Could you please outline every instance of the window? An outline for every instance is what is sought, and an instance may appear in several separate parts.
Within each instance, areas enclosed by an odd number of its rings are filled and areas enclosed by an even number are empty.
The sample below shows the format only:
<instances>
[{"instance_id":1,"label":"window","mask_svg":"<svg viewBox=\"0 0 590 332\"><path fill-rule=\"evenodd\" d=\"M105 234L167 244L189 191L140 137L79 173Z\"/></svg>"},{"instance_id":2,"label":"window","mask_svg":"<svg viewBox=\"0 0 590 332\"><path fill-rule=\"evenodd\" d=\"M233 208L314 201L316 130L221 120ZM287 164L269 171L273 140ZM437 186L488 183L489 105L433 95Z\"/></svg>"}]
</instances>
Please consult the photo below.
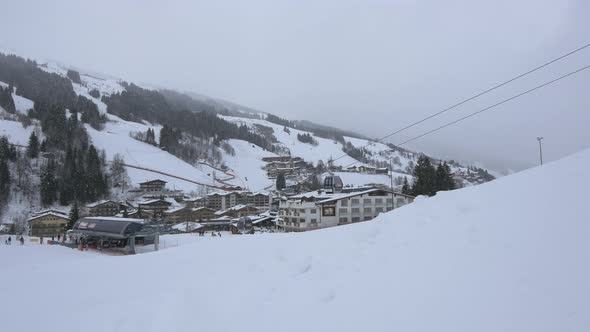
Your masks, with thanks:
<instances>
[{"instance_id":1,"label":"window","mask_svg":"<svg viewBox=\"0 0 590 332\"><path fill-rule=\"evenodd\" d=\"M402 198L397 198L397 204L398 206L402 206L405 205L405 200Z\"/></svg>"},{"instance_id":2,"label":"window","mask_svg":"<svg viewBox=\"0 0 590 332\"><path fill-rule=\"evenodd\" d=\"M366 198L364 199L363 200L363 204L371 204L371 199Z\"/></svg>"},{"instance_id":3,"label":"window","mask_svg":"<svg viewBox=\"0 0 590 332\"><path fill-rule=\"evenodd\" d=\"M313 218L315 219L310 219L310 222L313 224L317 224L317 219Z\"/></svg>"},{"instance_id":4,"label":"window","mask_svg":"<svg viewBox=\"0 0 590 332\"><path fill-rule=\"evenodd\" d=\"M334 206L323 206L322 211L322 215L325 216L335 216L336 214L336 210Z\"/></svg>"},{"instance_id":5,"label":"window","mask_svg":"<svg viewBox=\"0 0 590 332\"><path fill-rule=\"evenodd\" d=\"M306 213L306 209L300 209L300 213L305 214Z\"/></svg>"},{"instance_id":6,"label":"window","mask_svg":"<svg viewBox=\"0 0 590 332\"><path fill-rule=\"evenodd\" d=\"M310 209L310 214L316 214L317 213L317 209Z\"/></svg>"},{"instance_id":7,"label":"window","mask_svg":"<svg viewBox=\"0 0 590 332\"><path fill-rule=\"evenodd\" d=\"M355 214L359 214L360 212L360 208L352 208L352 213Z\"/></svg>"},{"instance_id":8,"label":"window","mask_svg":"<svg viewBox=\"0 0 590 332\"><path fill-rule=\"evenodd\" d=\"M352 217L352 222L359 222L360 221L360 217Z\"/></svg>"},{"instance_id":9,"label":"window","mask_svg":"<svg viewBox=\"0 0 590 332\"><path fill-rule=\"evenodd\" d=\"M370 207L365 207L363 212L366 214L371 214L372 212L372 208ZM378 207L377 209L379 209Z\"/></svg>"},{"instance_id":10,"label":"window","mask_svg":"<svg viewBox=\"0 0 590 332\"><path fill-rule=\"evenodd\" d=\"M341 200L340 203L341 206L348 206L348 200L344 199L345 200Z\"/></svg>"},{"instance_id":11,"label":"window","mask_svg":"<svg viewBox=\"0 0 590 332\"><path fill-rule=\"evenodd\" d=\"M306 220L302 218L300 219L299 220L300 223L305 223Z\"/></svg>"},{"instance_id":12,"label":"window","mask_svg":"<svg viewBox=\"0 0 590 332\"><path fill-rule=\"evenodd\" d=\"M383 212L383 208L381 207L377 207L376 209L376 213L380 213Z\"/></svg>"},{"instance_id":13,"label":"window","mask_svg":"<svg viewBox=\"0 0 590 332\"><path fill-rule=\"evenodd\" d=\"M364 220L367 221L372 219L372 217L370 216L365 216Z\"/></svg>"},{"instance_id":14,"label":"window","mask_svg":"<svg viewBox=\"0 0 590 332\"><path fill-rule=\"evenodd\" d=\"M378 204L383 204L383 199L379 198L378 198L376 200L375 198L375 203Z\"/></svg>"},{"instance_id":15,"label":"window","mask_svg":"<svg viewBox=\"0 0 590 332\"><path fill-rule=\"evenodd\" d=\"M348 213L348 209L346 208L341 208L338 210L339 214L346 214Z\"/></svg>"},{"instance_id":16,"label":"window","mask_svg":"<svg viewBox=\"0 0 590 332\"><path fill-rule=\"evenodd\" d=\"M352 205L358 205L360 204L360 200L358 199L352 199L351 202L352 200Z\"/></svg>"},{"instance_id":17,"label":"window","mask_svg":"<svg viewBox=\"0 0 590 332\"><path fill-rule=\"evenodd\" d=\"M346 217L340 217L339 219L339 223L348 223L348 218Z\"/></svg>"}]
</instances>

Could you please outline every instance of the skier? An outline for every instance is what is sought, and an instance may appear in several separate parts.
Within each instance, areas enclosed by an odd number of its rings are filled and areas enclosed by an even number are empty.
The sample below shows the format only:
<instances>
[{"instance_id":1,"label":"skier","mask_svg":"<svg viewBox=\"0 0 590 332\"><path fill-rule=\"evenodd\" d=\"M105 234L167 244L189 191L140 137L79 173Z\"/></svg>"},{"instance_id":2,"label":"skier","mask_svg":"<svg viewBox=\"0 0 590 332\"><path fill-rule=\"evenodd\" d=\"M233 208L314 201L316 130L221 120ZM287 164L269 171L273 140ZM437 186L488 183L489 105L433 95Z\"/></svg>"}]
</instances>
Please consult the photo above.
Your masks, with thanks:
<instances>
[{"instance_id":1,"label":"skier","mask_svg":"<svg viewBox=\"0 0 590 332\"><path fill-rule=\"evenodd\" d=\"M8 245L11 245L11 238L9 235L7 242Z\"/></svg>"},{"instance_id":2,"label":"skier","mask_svg":"<svg viewBox=\"0 0 590 332\"><path fill-rule=\"evenodd\" d=\"M22 235L21 236L19 240L21 245L24 245L24 239Z\"/></svg>"}]
</instances>

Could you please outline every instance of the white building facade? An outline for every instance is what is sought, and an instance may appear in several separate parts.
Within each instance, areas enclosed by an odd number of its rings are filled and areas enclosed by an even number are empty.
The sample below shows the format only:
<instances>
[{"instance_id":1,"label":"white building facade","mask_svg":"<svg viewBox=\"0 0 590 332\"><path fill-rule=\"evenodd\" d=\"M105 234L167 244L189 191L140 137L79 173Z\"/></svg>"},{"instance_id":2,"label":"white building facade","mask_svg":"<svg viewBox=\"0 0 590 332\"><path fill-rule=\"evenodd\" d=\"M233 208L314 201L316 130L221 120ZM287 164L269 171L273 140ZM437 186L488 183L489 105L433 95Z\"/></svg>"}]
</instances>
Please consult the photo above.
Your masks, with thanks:
<instances>
[{"instance_id":1,"label":"white building facade","mask_svg":"<svg viewBox=\"0 0 590 332\"><path fill-rule=\"evenodd\" d=\"M412 202L414 197L376 188L365 189L363 190L337 193L313 192L293 196L281 202L279 208L279 218L277 226L289 231L304 231L371 220L381 213L403 206Z\"/></svg>"}]
</instances>

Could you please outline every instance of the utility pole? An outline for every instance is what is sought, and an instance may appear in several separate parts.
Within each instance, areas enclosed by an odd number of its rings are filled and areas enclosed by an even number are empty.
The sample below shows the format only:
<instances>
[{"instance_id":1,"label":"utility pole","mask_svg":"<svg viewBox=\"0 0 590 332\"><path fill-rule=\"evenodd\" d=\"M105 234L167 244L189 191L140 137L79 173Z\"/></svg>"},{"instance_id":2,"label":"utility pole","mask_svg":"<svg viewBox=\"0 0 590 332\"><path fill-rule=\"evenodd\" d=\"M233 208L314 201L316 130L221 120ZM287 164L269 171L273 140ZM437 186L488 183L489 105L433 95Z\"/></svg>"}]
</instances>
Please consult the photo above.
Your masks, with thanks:
<instances>
[{"instance_id":1,"label":"utility pole","mask_svg":"<svg viewBox=\"0 0 590 332\"><path fill-rule=\"evenodd\" d=\"M393 156L391 156L389 162L390 160L390 174L391 192L392 205L391 207L392 211L394 208L394 195L393 176L393 161L392 163ZM386 205L386 210L387 208L387 203Z\"/></svg>"},{"instance_id":2,"label":"utility pole","mask_svg":"<svg viewBox=\"0 0 590 332\"><path fill-rule=\"evenodd\" d=\"M540 164L543 165L543 161L542 146L542 142L541 142L544 137L537 137L537 138L539 145L539 152L540 160Z\"/></svg>"}]
</instances>

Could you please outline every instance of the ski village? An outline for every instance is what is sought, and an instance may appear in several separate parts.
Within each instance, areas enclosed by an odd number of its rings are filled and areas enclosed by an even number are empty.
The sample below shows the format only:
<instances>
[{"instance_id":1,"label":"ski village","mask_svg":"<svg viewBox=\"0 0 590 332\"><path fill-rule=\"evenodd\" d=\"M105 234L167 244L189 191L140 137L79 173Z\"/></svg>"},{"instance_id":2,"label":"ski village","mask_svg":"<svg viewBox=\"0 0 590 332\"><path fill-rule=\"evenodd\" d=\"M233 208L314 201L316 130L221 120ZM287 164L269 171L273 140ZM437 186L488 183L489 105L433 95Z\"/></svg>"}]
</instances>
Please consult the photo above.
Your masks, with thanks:
<instances>
[{"instance_id":1,"label":"ski village","mask_svg":"<svg viewBox=\"0 0 590 332\"><path fill-rule=\"evenodd\" d=\"M465 166L453 161L435 160L421 154L363 138L356 134L309 123L297 122L208 100L204 101L168 90L150 90L112 78L103 78L69 69L54 63L38 63L15 56L0 54L3 119L0 124L3 169L6 174L3 216L0 228L6 241L28 244L57 245L112 254L128 254L157 250L163 246L160 238L173 239L175 234L215 237L273 232L299 232L369 221L381 214L411 203L416 194L426 194L485 182L495 178L488 171L474 166ZM171 127L178 122L202 121L205 125L196 125L184 130ZM33 71L33 75L21 80L22 70ZM59 86L60 96L52 93Z\"/></svg>"},{"instance_id":2,"label":"ski village","mask_svg":"<svg viewBox=\"0 0 590 332\"><path fill-rule=\"evenodd\" d=\"M486 71L448 70L448 76L461 75L462 89L449 92L443 79L435 75L409 82L411 63L437 57L436 71L445 72L447 59L433 46L388 72L390 63L403 60L403 50L396 48L394 57L364 47L364 43L387 43L379 35L381 11L362 28L371 29L355 52L335 52L319 64L339 69L334 78L318 74L306 64L315 62L316 50L333 45L331 39L320 39L291 62L286 51L276 70L290 77L284 81L269 79L259 86L255 83L270 74L264 70L248 76L249 65L237 66L235 80L218 79L231 91L267 89L268 100L297 107L328 96L335 104L318 102L307 111L330 110L326 123L270 113L218 98L128 80L40 57L34 59L0 48L0 331L142 331L384 331L590 331L590 213L587 190L590 179L590 138L587 131L568 128L590 123L586 111L590 104L576 104L590 67L560 71L558 65L589 54L590 44L566 52L559 48L544 50L505 71L489 66ZM143 30L133 22L142 10L158 7L154 2L133 5L118 26L109 15L98 15L102 2L68 18L68 29L103 47L131 28L134 40ZM292 34L336 33L342 28L322 19L317 22L302 20L294 30L271 39L272 51L242 52L259 39L248 38L215 59L239 56L250 61L269 52L282 52ZM135 61L158 58L163 68L140 67L136 75L202 61L196 54L176 54L164 43L165 56L144 52L133 62L117 51L107 54L132 67ZM151 42L163 40L158 33L172 24L195 24L189 16L167 21L168 3L143 27ZM207 43L192 35L177 42L187 49L197 44L203 58L226 46L225 41ZM345 60L366 56L362 68L386 58L388 63L366 71L379 77L355 76ZM330 92L290 93L287 84L313 85L324 81L341 87ZM354 2L354 15L344 26L365 19L363 8L392 5L385 1ZM221 36L226 25L281 24L276 17L234 22L243 12L222 21ZM81 14L89 20L100 17L105 33L87 34L90 25L77 19ZM401 87L387 87L382 105L377 102L388 76L395 77ZM565 101L551 94L558 81L572 97ZM559 130L539 129L559 125L574 113L581 118ZM182 67L180 78L194 79L191 67ZM356 29L337 40L347 44L358 34ZM526 119L511 124L513 117L531 110ZM328 7L330 15L341 10L340 4ZM117 10L122 10L131 4L117 1ZM512 107L501 121L493 117ZM365 81L367 89L347 86ZM460 45L479 42L480 34ZM17 28L38 24L33 18ZM309 16L322 7L302 10ZM230 10L221 6L211 16ZM239 7L253 16L258 10ZM468 126L479 123L481 134ZM422 38L411 47L424 47ZM531 107L525 102L543 99ZM450 24L445 15L440 27ZM397 101L411 97L406 105Z\"/></svg>"}]
</instances>

